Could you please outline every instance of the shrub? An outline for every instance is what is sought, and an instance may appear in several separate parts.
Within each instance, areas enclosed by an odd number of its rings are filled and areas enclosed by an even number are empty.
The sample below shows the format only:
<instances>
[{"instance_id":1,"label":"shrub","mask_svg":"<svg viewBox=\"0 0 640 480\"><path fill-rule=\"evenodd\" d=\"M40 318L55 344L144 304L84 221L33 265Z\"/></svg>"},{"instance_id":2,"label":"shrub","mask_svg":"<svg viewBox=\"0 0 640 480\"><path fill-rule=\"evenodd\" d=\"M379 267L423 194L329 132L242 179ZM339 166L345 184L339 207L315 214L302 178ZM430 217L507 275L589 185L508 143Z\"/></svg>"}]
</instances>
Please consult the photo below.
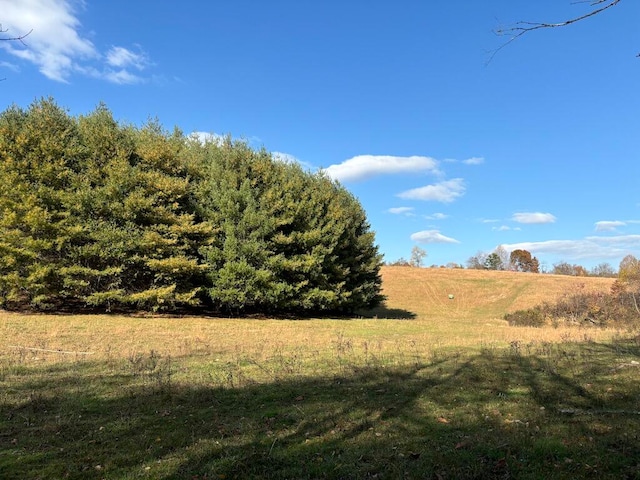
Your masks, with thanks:
<instances>
[{"instance_id":1,"label":"shrub","mask_svg":"<svg viewBox=\"0 0 640 480\"><path fill-rule=\"evenodd\" d=\"M555 325L564 324L587 326L637 326L640 320L634 305L633 298L629 293L614 287L611 293L578 291L580 292L572 294L567 294L554 303L545 303L528 310L523 310L507 314L503 317L510 325L525 326L543 326L547 320Z\"/></svg>"},{"instance_id":2,"label":"shrub","mask_svg":"<svg viewBox=\"0 0 640 480\"><path fill-rule=\"evenodd\" d=\"M527 310L519 310L515 312L505 314L504 319L512 326L525 326L540 327L545 325L545 315L540 307L535 307Z\"/></svg>"}]
</instances>

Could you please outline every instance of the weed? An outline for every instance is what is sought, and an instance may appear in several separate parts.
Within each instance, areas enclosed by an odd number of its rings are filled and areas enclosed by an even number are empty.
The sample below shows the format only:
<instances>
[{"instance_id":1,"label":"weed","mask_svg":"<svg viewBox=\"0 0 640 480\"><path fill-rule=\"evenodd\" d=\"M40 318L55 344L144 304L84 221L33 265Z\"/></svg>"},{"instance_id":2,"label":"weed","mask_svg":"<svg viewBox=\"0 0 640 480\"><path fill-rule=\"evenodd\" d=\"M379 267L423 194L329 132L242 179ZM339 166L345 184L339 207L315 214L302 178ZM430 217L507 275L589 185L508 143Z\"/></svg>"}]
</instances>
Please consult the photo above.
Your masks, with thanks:
<instances>
[{"instance_id":1,"label":"weed","mask_svg":"<svg viewBox=\"0 0 640 480\"><path fill-rule=\"evenodd\" d=\"M160 391L166 391L170 390L172 383L172 377L174 374L173 362L170 356L162 357L156 350L152 350L146 355L136 352L131 352L128 356L128 364L131 374L135 377L140 376L144 378Z\"/></svg>"}]
</instances>

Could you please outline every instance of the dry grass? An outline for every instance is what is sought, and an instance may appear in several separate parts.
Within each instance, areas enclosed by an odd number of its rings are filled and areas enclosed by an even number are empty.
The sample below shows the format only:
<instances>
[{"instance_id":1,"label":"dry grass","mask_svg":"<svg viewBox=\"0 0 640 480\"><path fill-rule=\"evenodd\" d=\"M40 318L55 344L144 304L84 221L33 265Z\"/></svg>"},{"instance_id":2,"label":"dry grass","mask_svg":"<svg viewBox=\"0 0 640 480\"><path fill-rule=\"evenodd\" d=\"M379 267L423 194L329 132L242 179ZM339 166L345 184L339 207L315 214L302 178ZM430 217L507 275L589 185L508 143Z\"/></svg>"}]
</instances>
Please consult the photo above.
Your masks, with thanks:
<instances>
[{"instance_id":1,"label":"dry grass","mask_svg":"<svg viewBox=\"0 0 640 480\"><path fill-rule=\"evenodd\" d=\"M611 280L458 270L392 268L382 269L387 305L354 319L316 319L304 320L138 317L111 315L23 315L0 312L0 478L134 479L291 478L466 478L489 479L520 478L640 478L640 415L638 411L640 337L603 329L510 327L501 317L505 312L528 307L578 288L608 290Z\"/></svg>"},{"instance_id":2,"label":"dry grass","mask_svg":"<svg viewBox=\"0 0 640 480\"><path fill-rule=\"evenodd\" d=\"M503 313L532 306L578 288L607 291L614 279L591 278L466 270L420 269L401 267L386 267L382 269L384 292L388 298L386 307L363 313L367 317L355 319L313 319L305 320L140 317L113 315L28 315L0 312L0 356L14 353L17 347L31 347L29 356L41 361L68 358L70 354L46 352L42 350L77 352L78 357L89 353L92 359L109 358L125 358L133 353L154 351L177 358L207 353L223 362L243 355L260 360L270 356L276 351L287 353L295 352L304 357L320 358L334 355L337 344L347 338L351 348L375 348L379 354L391 354L411 347L414 355L431 356L434 351L494 345L504 346L515 340L556 342L588 336L595 340L606 340L617 332L613 330L581 330L573 328L537 328L511 327L502 319Z\"/></svg>"},{"instance_id":3,"label":"dry grass","mask_svg":"<svg viewBox=\"0 0 640 480\"><path fill-rule=\"evenodd\" d=\"M558 275L543 275L504 271L492 271L436 268L420 269L405 267L384 267L382 271L384 292L388 297L388 307L406 309L414 312L421 318L434 318L451 315L501 317L507 312L529 308L545 301L553 301L564 294L581 289L588 291L609 291L615 279L611 278L585 277L577 277ZM449 301L448 294L454 294L454 301Z\"/></svg>"}]
</instances>

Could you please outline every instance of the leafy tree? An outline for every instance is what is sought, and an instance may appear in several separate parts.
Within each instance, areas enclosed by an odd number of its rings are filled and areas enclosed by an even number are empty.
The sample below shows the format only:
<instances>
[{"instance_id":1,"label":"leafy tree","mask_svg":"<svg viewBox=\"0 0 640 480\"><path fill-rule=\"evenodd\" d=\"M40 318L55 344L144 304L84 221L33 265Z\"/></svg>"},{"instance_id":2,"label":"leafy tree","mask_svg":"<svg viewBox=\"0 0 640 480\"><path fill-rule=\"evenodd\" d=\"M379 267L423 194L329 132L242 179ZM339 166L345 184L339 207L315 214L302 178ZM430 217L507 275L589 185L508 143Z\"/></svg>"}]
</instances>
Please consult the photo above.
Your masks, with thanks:
<instances>
[{"instance_id":1,"label":"leafy tree","mask_svg":"<svg viewBox=\"0 0 640 480\"><path fill-rule=\"evenodd\" d=\"M575 264L573 265L563 261L557 263L553 265L552 274L562 275L581 276L588 276L588 272L583 266Z\"/></svg>"},{"instance_id":2,"label":"leafy tree","mask_svg":"<svg viewBox=\"0 0 640 480\"><path fill-rule=\"evenodd\" d=\"M415 245L412 249L409 264L414 267L422 267L424 260L427 256L427 252L423 249Z\"/></svg>"},{"instance_id":3,"label":"leafy tree","mask_svg":"<svg viewBox=\"0 0 640 480\"><path fill-rule=\"evenodd\" d=\"M634 256L629 254L622 259L619 266L618 280L621 286L623 291L627 292L631 297L636 310L640 315L640 308L638 304L637 296L640 292L640 261Z\"/></svg>"},{"instance_id":4,"label":"leafy tree","mask_svg":"<svg viewBox=\"0 0 640 480\"><path fill-rule=\"evenodd\" d=\"M510 262L514 267L516 271L536 273L539 273L539 263L537 258L532 256L528 250L517 249L512 251L510 257Z\"/></svg>"}]
</instances>

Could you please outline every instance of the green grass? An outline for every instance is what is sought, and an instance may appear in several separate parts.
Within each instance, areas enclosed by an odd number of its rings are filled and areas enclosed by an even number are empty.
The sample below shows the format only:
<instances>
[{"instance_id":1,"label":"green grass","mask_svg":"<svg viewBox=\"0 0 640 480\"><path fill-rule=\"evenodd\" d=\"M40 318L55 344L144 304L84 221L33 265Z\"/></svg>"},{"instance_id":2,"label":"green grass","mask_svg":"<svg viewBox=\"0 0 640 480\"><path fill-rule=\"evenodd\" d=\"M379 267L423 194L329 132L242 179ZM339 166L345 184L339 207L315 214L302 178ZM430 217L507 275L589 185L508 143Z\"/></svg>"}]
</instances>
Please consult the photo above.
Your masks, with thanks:
<instances>
[{"instance_id":1,"label":"green grass","mask_svg":"<svg viewBox=\"0 0 640 480\"><path fill-rule=\"evenodd\" d=\"M100 315L22 315L0 312L0 479L221 479L244 478L289 479L509 479L640 478L640 337L637 330L509 327L501 317L506 311L531 307L542 298L554 298L583 280L565 277L508 273L396 268L382 270L388 305L364 316L379 318L283 320L273 319L153 318ZM607 290L610 284L599 278L589 288Z\"/></svg>"},{"instance_id":2,"label":"green grass","mask_svg":"<svg viewBox=\"0 0 640 480\"><path fill-rule=\"evenodd\" d=\"M4 359L0 379L0 479L96 478L211 479L237 478L639 478L640 474L640 343L637 338L617 338L609 342L515 342L506 348L486 345L476 352L434 353L428 358L406 352L378 356L376 350L354 345L344 336L333 343L334 356L320 365L308 365L313 359L283 353L261 360L240 354L232 361L221 364L206 357L169 358L152 352L93 362L89 357L39 363L28 359L33 353L19 350Z\"/></svg>"}]
</instances>

